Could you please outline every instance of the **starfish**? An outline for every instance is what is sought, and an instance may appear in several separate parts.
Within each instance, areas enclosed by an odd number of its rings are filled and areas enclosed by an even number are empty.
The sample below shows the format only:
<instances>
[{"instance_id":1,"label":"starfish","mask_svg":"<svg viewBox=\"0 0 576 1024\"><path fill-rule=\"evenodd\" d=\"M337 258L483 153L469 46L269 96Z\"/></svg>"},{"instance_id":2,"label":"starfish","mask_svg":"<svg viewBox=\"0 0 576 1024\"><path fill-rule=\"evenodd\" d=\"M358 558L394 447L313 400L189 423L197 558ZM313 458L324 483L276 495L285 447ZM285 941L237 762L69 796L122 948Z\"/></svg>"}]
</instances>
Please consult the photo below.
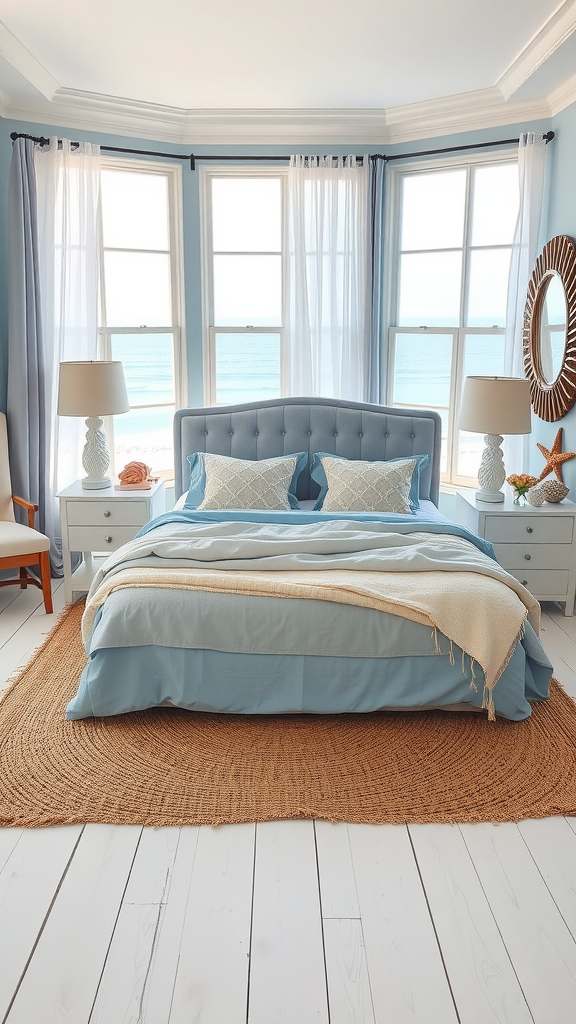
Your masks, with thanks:
<instances>
[{"instance_id":1,"label":"starfish","mask_svg":"<svg viewBox=\"0 0 576 1024\"><path fill-rule=\"evenodd\" d=\"M576 457L576 453L562 453L561 451L563 428L559 428L554 443L550 451L539 443L537 445L546 460L546 464L537 482L541 481L554 470L558 480L563 483L562 472L562 465L563 463Z\"/></svg>"}]
</instances>

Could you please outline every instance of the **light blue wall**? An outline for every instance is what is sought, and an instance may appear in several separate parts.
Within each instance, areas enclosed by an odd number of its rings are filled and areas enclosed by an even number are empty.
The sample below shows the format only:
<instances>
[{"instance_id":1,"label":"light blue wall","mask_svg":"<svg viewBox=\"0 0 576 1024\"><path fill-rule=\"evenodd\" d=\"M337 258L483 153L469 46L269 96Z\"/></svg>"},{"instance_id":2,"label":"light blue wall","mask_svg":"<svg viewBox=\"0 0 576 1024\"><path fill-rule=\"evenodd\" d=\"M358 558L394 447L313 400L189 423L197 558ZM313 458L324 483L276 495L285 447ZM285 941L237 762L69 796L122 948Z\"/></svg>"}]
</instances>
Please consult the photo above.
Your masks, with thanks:
<instances>
[{"instance_id":1,"label":"light blue wall","mask_svg":"<svg viewBox=\"0 0 576 1024\"><path fill-rule=\"evenodd\" d=\"M552 119L552 128L557 133L551 148L549 203L547 223L547 240L562 233L576 239L576 104L572 104ZM540 441L547 449L551 447L559 427L563 428L563 451L576 451L576 405L563 419L553 423L548 423L534 417L530 469L538 476L544 465L543 457L536 447L536 443ZM564 483L572 490L571 499L576 499L576 459L564 464L563 471Z\"/></svg>"}]
</instances>

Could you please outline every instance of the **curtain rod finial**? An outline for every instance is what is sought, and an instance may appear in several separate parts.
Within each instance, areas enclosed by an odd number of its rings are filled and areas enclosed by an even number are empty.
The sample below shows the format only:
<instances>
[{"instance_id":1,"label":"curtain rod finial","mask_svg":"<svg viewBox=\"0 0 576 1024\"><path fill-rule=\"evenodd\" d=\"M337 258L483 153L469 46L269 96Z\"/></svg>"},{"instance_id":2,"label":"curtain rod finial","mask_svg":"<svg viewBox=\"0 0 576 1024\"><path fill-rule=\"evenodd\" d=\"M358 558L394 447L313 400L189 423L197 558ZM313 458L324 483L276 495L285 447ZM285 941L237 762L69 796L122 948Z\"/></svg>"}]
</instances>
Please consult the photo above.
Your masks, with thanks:
<instances>
[{"instance_id":1,"label":"curtain rod finial","mask_svg":"<svg viewBox=\"0 0 576 1024\"><path fill-rule=\"evenodd\" d=\"M548 143L552 141L555 137L555 132L551 130L543 134L543 138L546 143Z\"/></svg>"}]
</instances>

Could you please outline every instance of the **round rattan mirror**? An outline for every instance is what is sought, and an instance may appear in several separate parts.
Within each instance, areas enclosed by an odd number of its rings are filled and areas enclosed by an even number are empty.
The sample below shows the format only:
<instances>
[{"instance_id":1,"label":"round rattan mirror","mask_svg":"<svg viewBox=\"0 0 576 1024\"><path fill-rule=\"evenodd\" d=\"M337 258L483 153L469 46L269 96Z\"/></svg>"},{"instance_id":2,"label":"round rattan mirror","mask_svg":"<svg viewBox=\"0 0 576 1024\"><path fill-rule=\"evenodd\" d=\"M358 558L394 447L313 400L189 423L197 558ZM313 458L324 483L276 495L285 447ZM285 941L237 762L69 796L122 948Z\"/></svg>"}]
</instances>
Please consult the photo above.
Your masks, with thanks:
<instances>
[{"instance_id":1,"label":"round rattan mirror","mask_svg":"<svg viewBox=\"0 0 576 1024\"><path fill-rule=\"evenodd\" d=\"M548 242L537 259L528 289L524 318L524 367L530 386L532 406L539 417L548 421L554 421L563 417L576 402L576 247L571 237L560 235Z\"/></svg>"}]
</instances>

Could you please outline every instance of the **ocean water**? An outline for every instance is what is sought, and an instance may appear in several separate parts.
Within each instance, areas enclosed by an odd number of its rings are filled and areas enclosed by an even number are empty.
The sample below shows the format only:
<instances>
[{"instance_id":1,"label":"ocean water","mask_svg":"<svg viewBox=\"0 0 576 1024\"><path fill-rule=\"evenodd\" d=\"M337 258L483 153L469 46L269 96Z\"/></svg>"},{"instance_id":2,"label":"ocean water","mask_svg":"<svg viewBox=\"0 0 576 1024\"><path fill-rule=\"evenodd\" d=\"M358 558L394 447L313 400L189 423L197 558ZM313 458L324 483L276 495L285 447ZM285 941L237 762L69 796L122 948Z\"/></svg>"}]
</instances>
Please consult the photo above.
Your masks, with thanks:
<instances>
[{"instance_id":1,"label":"ocean water","mask_svg":"<svg viewBox=\"0 0 576 1024\"><path fill-rule=\"evenodd\" d=\"M146 462L155 470L171 469L173 457L172 424L175 407L173 381L174 377L171 335L125 335L114 337L113 358L122 359L130 402L134 405L157 404L157 408L133 409L128 413L114 418L116 471L133 458ZM278 334L219 334L216 340L217 403L230 404L274 398L280 394L280 340ZM444 436L447 430L452 358L452 336L436 334L402 334L397 338L393 401L402 405L436 409L442 417ZM463 376L478 374L503 374L503 336L469 335L466 340ZM461 434L458 472L472 476L476 475L482 444L478 435Z\"/></svg>"}]
</instances>

